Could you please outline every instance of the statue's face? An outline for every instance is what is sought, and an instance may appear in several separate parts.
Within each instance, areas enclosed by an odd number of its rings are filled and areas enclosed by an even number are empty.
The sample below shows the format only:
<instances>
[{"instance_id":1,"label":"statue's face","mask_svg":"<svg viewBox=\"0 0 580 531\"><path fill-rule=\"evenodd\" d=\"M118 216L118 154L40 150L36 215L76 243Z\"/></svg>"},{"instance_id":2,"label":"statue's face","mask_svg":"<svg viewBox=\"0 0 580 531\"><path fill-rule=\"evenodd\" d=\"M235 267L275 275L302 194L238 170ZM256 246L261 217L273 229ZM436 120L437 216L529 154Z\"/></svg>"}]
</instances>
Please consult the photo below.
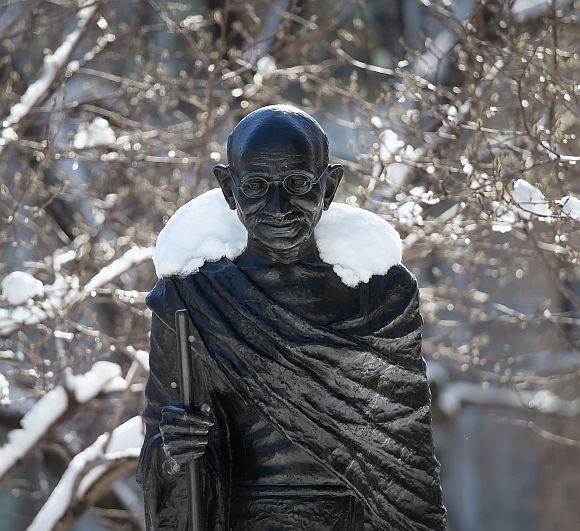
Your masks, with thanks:
<instances>
[{"instance_id":1,"label":"statue's face","mask_svg":"<svg viewBox=\"0 0 580 531\"><path fill-rule=\"evenodd\" d=\"M319 161L313 159L307 142L300 141L294 130L285 131L283 127L255 132L249 142L239 142L233 147L229 166L219 166L214 170L230 206L236 209L239 218L248 231L248 237L258 242L272 258L282 262L288 262L312 239L314 228L324 211L330 204L342 175L342 168L338 165L321 165Z\"/></svg>"},{"instance_id":2,"label":"statue's face","mask_svg":"<svg viewBox=\"0 0 580 531\"><path fill-rule=\"evenodd\" d=\"M300 153L294 152L286 146L281 148L275 144L260 147L244 154L237 162L235 169L230 167L233 189L238 216L246 228L250 237L256 239L265 247L272 250L286 251L298 247L310 238L323 210L324 188L323 178L319 180L320 175L325 169L320 170L314 161ZM300 195L292 194L293 191L300 192Z\"/></svg>"}]
</instances>

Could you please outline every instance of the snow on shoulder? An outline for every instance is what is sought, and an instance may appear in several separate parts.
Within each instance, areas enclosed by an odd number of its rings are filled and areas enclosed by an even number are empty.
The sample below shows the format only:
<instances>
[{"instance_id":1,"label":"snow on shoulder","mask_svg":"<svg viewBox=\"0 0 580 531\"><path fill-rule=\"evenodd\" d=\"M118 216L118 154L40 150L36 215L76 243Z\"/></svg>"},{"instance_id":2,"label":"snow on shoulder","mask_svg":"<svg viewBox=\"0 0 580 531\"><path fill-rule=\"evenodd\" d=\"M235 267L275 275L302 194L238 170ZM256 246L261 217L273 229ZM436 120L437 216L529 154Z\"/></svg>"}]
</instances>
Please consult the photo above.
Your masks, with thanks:
<instances>
[{"instance_id":1,"label":"snow on shoulder","mask_svg":"<svg viewBox=\"0 0 580 531\"><path fill-rule=\"evenodd\" d=\"M158 278L173 275L185 275L196 272L207 261L216 261L224 257L233 260L245 250L247 243L247 232L234 211L230 209L219 188L215 188L191 200L176 211L158 236L153 258ZM339 203L332 203L315 228L315 238L321 259L331 266L346 286L354 287L361 282L368 282L372 275L385 274L392 266L402 262L402 243L397 231L385 220L375 214L363 209Z\"/></svg>"}]
</instances>

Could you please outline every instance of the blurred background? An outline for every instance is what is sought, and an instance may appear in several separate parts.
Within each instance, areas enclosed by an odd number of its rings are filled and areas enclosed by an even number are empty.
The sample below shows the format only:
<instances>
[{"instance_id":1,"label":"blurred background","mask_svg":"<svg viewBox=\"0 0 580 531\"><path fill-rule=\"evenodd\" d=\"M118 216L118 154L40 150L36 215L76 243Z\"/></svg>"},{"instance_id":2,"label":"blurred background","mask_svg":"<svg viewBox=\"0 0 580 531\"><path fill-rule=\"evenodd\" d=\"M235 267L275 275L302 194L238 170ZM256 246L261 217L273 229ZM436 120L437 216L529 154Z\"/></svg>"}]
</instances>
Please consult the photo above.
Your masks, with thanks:
<instances>
[{"instance_id":1,"label":"blurred background","mask_svg":"<svg viewBox=\"0 0 580 531\"><path fill-rule=\"evenodd\" d=\"M0 503L0 529L143 529L141 493L133 477L143 434L138 416L143 407L150 315L143 300L156 281L151 255L157 234L176 208L216 185L210 168L225 157L226 136L239 119L260 106L276 103L295 104L315 116L329 134L332 158L347 169L337 200L372 210L394 224L404 241L404 262L419 277L425 326L423 347L433 394L434 430L450 531L574 531L580 528L580 476L579 233L580 211L578 2L562 0L360 0L175 0L0 0Z\"/></svg>"}]
</instances>

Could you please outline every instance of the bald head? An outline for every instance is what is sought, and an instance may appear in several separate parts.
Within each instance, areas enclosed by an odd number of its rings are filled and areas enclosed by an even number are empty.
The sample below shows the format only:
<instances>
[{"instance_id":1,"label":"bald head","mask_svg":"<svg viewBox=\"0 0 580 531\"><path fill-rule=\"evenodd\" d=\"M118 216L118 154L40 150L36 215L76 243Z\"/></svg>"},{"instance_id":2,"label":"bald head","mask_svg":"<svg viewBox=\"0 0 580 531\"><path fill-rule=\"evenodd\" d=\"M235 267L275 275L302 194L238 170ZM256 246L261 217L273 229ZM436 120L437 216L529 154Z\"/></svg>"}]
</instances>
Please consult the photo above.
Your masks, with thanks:
<instances>
[{"instance_id":1,"label":"bald head","mask_svg":"<svg viewBox=\"0 0 580 531\"><path fill-rule=\"evenodd\" d=\"M260 152L267 148L269 151L278 152L281 157L303 157L311 160L316 168L323 169L328 163L328 139L323 129L315 119L303 111L295 107L286 105L273 105L261 108L251 113L238 123L228 138L227 152L229 165L235 170L239 167L240 161Z\"/></svg>"}]
</instances>

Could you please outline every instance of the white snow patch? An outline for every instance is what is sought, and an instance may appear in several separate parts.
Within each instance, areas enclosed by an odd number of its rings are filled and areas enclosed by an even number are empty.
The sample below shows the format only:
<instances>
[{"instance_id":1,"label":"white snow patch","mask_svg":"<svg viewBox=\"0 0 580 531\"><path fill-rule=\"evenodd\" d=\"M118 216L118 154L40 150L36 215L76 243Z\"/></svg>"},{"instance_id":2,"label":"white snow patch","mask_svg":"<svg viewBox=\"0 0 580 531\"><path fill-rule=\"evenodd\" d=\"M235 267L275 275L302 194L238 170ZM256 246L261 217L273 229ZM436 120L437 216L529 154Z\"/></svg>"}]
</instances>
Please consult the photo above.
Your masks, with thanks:
<instances>
[{"instance_id":1,"label":"white snow patch","mask_svg":"<svg viewBox=\"0 0 580 531\"><path fill-rule=\"evenodd\" d=\"M386 177L390 183L399 186L404 184L412 168L410 164L405 163L404 161L415 162L422 152L403 142L395 131L386 128L380 135L379 158L386 168Z\"/></svg>"},{"instance_id":2,"label":"white snow patch","mask_svg":"<svg viewBox=\"0 0 580 531\"><path fill-rule=\"evenodd\" d=\"M1 373L0 374L0 405L7 403L9 400L9 391L10 389L8 381L5 376Z\"/></svg>"},{"instance_id":3,"label":"white snow patch","mask_svg":"<svg viewBox=\"0 0 580 531\"><path fill-rule=\"evenodd\" d=\"M515 0L512 7L512 13L519 21L523 21L538 17L552 8L552 0ZM573 3L571 0L556 0L555 2L556 8L561 8Z\"/></svg>"},{"instance_id":4,"label":"white snow patch","mask_svg":"<svg viewBox=\"0 0 580 531\"><path fill-rule=\"evenodd\" d=\"M74 395L78 402L85 403L107 389L112 383L118 386L121 370L118 365L110 362L101 361L95 363L88 372L80 376L68 376L65 381L66 389L62 386L56 387L43 396L24 416L21 421L22 428L10 431L7 437L7 442L0 449L0 479L20 459L28 453L67 410L69 403L67 390Z\"/></svg>"},{"instance_id":5,"label":"white snow patch","mask_svg":"<svg viewBox=\"0 0 580 531\"><path fill-rule=\"evenodd\" d=\"M84 291L88 292L101 287L111 281L122 273L129 270L134 266L151 257L153 253L153 249L149 247L140 247L136 246L131 248L120 257L108 265L102 268L84 287Z\"/></svg>"},{"instance_id":6,"label":"white snow patch","mask_svg":"<svg viewBox=\"0 0 580 531\"><path fill-rule=\"evenodd\" d=\"M332 266L336 273L347 286L354 287L361 282L367 283L371 276L385 274L392 266L401 262L402 256L402 244L399 234L387 221L373 213L363 209L339 203L332 203L330 207L323 215L314 232L317 245L321 259Z\"/></svg>"},{"instance_id":7,"label":"white snow patch","mask_svg":"<svg viewBox=\"0 0 580 531\"><path fill-rule=\"evenodd\" d=\"M506 388L485 388L478 384L467 382L454 382L442 387L438 400L438 404L442 411L450 416L456 415L464 404L472 404L484 406L507 407L529 409L536 410L543 413L556 414L567 417L572 417L580 413L580 399L569 401L564 400L548 390L532 391L518 391Z\"/></svg>"},{"instance_id":8,"label":"white snow patch","mask_svg":"<svg viewBox=\"0 0 580 531\"><path fill-rule=\"evenodd\" d=\"M108 121L102 117L95 117L93 121L89 123L81 124L78 131L75 135L73 142L74 149L81 149L102 146L110 146L116 142L116 136Z\"/></svg>"},{"instance_id":9,"label":"white snow patch","mask_svg":"<svg viewBox=\"0 0 580 531\"><path fill-rule=\"evenodd\" d=\"M422 207L414 202L412 201L407 201L398 206L396 210L396 213L401 223L408 226L412 226L422 219L421 217Z\"/></svg>"},{"instance_id":10,"label":"white snow patch","mask_svg":"<svg viewBox=\"0 0 580 531\"><path fill-rule=\"evenodd\" d=\"M77 401L83 403L91 399L104 389L108 385L109 385L121 376L121 369L118 364L106 361L98 361L92 365L91 370L84 374L75 376L71 375L67 375L65 381L65 386L68 391L74 394Z\"/></svg>"},{"instance_id":11,"label":"white snow patch","mask_svg":"<svg viewBox=\"0 0 580 531\"><path fill-rule=\"evenodd\" d=\"M110 441L107 434L103 434L90 446L73 458L59 482L44 505L28 528L28 531L52 531L73 501L84 496L90 488L108 469L111 463L118 459L129 458L137 459L144 439L143 421L137 415L112 431ZM88 465L100 460L109 461L91 468L82 478L83 472ZM78 484L77 492L73 492L76 484Z\"/></svg>"},{"instance_id":12,"label":"white snow patch","mask_svg":"<svg viewBox=\"0 0 580 531\"><path fill-rule=\"evenodd\" d=\"M197 271L207 261L216 261L225 256L232 260L243 252L247 244L247 231L238 218L236 212L229 208L220 188L215 188L191 200L176 211L159 234L157 238L153 259L158 278L175 274L186 275Z\"/></svg>"},{"instance_id":13,"label":"white snow patch","mask_svg":"<svg viewBox=\"0 0 580 531\"><path fill-rule=\"evenodd\" d=\"M33 298L44 294L44 286L42 282L26 272L18 271L14 271L9 274L3 279L1 284L2 288L2 294L10 305L20 305Z\"/></svg>"},{"instance_id":14,"label":"white snow patch","mask_svg":"<svg viewBox=\"0 0 580 531\"><path fill-rule=\"evenodd\" d=\"M55 388L42 397L24 416L21 421L22 428L10 431L7 442L0 448L0 478L20 459L24 457L37 443L45 433L66 410L68 405L68 398L65 389L60 386Z\"/></svg>"},{"instance_id":15,"label":"white snow patch","mask_svg":"<svg viewBox=\"0 0 580 531\"><path fill-rule=\"evenodd\" d=\"M134 347L128 345L127 349L128 353L139 363L146 372L150 372L149 358L149 354L147 351L135 349Z\"/></svg>"},{"instance_id":16,"label":"white snow patch","mask_svg":"<svg viewBox=\"0 0 580 531\"><path fill-rule=\"evenodd\" d=\"M176 211L158 236L153 259L158 277L174 275L185 275L196 272L206 261L216 261L224 257L232 260L243 252L247 244L247 232L234 211L230 209L218 187L195 198ZM402 244L398 233L386 220L366 210L340 203L332 203L329 209L324 212L314 231L315 238L321 259L330 265L345 284L352 287L361 282L367 282L372 275L384 274L394 265L400 263L402 255Z\"/></svg>"},{"instance_id":17,"label":"white snow patch","mask_svg":"<svg viewBox=\"0 0 580 531\"><path fill-rule=\"evenodd\" d=\"M577 198L571 195L563 197L560 201L563 206L562 210L565 214L569 216L575 220L580 221L580 199Z\"/></svg>"},{"instance_id":18,"label":"white snow patch","mask_svg":"<svg viewBox=\"0 0 580 531\"><path fill-rule=\"evenodd\" d=\"M273 57L269 55L265 55L259 59L256 64L257 73L253 76L253 80L255 84L260 85L266 80L270 79L277 71L277 66L275 61Z\"/></svg>"},{"instance_id":19,"label":"white snow patch","mask_svg":"<svg viewBox=\"0 0 580 531\"><path fill-rule=\"evenodd\" d=\"M513 198L520 207L517 211L523 219L530 219L532 213L541 216L550 216L551 212L548 203L540 190L523 179L519 179L514 183Z\"/></svg>"}]
</instances>

